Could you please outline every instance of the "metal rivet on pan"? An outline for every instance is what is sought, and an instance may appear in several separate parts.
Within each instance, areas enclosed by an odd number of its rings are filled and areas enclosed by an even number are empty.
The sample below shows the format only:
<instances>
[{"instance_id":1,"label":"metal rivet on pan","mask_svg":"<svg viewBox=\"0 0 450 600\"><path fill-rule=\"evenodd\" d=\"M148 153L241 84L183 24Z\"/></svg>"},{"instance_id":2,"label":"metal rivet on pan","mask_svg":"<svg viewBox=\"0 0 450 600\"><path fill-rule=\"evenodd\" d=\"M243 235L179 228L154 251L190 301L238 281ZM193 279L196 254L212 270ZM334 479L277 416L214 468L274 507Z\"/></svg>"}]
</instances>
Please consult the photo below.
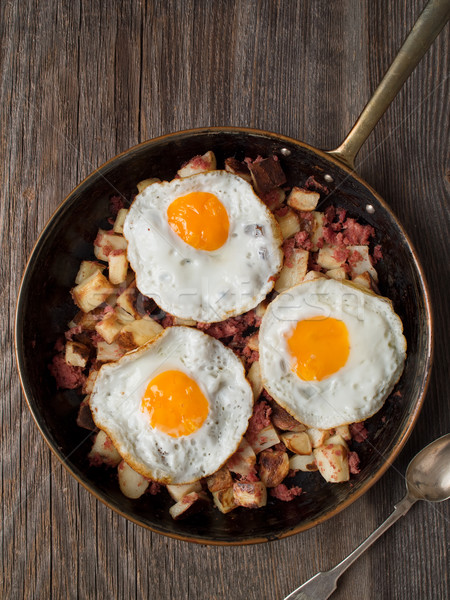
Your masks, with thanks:
<instances>
[{"instance_id":1,"label":"metal rivet on pan","mask_svg":"<svg viewBox=\"0 0 450 600\"><path fill-rule=\"evenodd\" d=\"M375 210L374 206L370 204L367 204L365 208L366 211L370 214L374 214Z\"/></svg>"},{"instance_id":2,"label":"metal rivet on pan","mask_svg":"<svg viewBox=\"0 0 450 600\"><path fill-rule=\"evenodd\" d=\"M333 182L334 181L332 176L328 174L325 174L324 176L324 180L329 183Z\"/></svg>"},{"instance_id":3,"label":"metal rivet on pan","mask_svg":"<svg viewBox=\"0 0 450 600\"><path fill-rule=\"evenodd\" d=\"M287 148L283 147L282 149L281 147L280 153L284 156L289 156L291 155L291 151Z\"/></svg>"}]
</instances>

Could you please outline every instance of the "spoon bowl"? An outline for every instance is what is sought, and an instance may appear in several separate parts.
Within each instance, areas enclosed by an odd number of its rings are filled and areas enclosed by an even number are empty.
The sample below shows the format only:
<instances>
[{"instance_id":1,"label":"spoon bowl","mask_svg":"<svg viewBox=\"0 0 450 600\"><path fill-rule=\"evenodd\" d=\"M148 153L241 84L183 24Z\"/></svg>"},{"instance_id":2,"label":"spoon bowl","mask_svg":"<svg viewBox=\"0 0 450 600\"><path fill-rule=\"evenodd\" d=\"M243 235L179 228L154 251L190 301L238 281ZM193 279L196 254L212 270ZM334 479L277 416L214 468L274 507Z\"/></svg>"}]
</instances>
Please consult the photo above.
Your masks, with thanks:
<instances>
[{"instance_id":1,"label":"spoon bowl","mask_svg":"<svg viewBox=\"0 0 450 600\"><path fill-rule=\"evenodd\" d=\"M406 473L406 481L409 496L417 500L425 500L433 502L440 502L450 498L450 434L447 434L428 445L413 458L408 467Z\"/></svg>"}]
</instances>

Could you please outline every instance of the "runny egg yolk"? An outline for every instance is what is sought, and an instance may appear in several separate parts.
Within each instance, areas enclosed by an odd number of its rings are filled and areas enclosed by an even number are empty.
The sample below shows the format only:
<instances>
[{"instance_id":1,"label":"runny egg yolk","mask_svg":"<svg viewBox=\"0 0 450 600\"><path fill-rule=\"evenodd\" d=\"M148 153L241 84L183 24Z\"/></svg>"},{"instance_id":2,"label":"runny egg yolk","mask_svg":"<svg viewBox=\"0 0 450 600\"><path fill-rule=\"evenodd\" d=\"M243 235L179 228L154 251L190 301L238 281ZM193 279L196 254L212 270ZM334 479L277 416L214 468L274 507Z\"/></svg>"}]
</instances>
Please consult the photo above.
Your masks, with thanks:
<instances>
[{"instance_id":1,"label":"runny egg yolk","mask_svg":"<svg viewBox=\"0 0 450 600\"><path fill-rule=\"evenodd\" d=\"M142 400L142 410L149 416L151 426L175 438L191 434L198 430L206 420L209 410L209 403L196 382L183 372L175 370L168 370L157 375L149 382Z\"/></svg>"},{"instance_id":2,"label":"runny egg yolk","mask_svg":"<svg viewBox=\"0 0 450 600\"><path fill-rule=\"evenodd\" d=\"M169 206L167 210L168 223L174 232L185 242L196 249L208 251L214 251L224 245L228 238L229 226L229 221L226 209L216 196L208 192L192 192L186 195L176 198Z\"/></svg>"},{"instance_id":3,"label":"runny egg yolk","mask_svg":"<svg viewBox=\"0 0 450 600\"><path fill-rule=\"evenodd\" d=\"M288 346L292 356L296 359L294 370L301 379L308 381L314 380L319 381L335 373L346 364L350 350L348 330L344 322L330 317L326 318L318 316L307 320L299 321L288 340Z\"/></svg>"}]
</instances>

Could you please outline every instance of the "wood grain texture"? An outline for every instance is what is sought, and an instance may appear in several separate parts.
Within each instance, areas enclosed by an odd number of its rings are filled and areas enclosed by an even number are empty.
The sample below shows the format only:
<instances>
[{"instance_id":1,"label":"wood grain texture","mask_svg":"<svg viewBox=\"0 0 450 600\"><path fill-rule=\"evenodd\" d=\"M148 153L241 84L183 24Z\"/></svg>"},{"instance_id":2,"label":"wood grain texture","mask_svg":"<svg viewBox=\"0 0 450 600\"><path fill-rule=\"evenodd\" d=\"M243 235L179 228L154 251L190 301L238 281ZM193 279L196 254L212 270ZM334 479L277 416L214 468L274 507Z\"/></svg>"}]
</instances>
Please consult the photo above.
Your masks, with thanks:
<instances>
[{"instance_id":1,"label":"wood grain texture","mask_svg":"<svg viewBox=\"0 0 450 600\"><path fill-rule=\"evenodd\" d=\"M449 208L449 76L448 27L441 35L412 76L359 154L358 172L388 201L409 232L427 273L434 309L436 338L434 370L428 396L416 428L394 467L360 500L332 520L295 537L258 546L221 548L193 545L159 536L133 525L98 502L69 476L45 445L24 403L14 362L13 341L14 309L21 276L35 240L56 207L79 181L107 159L141 141L168 132L200 126L229 125L257 127L296 137L321 148L336 147L354 122L423 6L424 0L258 0L155 0L151 1L3 0L0 6L1 73L0 88L0 222L1 358L1 457L2 529L1 598L114 598L278 600L319 570L333 567L382 521L404 493L403 476L407 463L418 449L449 430L448 376ZM392 599L443 599L448 597L448 506L419 504L355 564L341 580L335 598Z\"/></svg>"}]
</instances>

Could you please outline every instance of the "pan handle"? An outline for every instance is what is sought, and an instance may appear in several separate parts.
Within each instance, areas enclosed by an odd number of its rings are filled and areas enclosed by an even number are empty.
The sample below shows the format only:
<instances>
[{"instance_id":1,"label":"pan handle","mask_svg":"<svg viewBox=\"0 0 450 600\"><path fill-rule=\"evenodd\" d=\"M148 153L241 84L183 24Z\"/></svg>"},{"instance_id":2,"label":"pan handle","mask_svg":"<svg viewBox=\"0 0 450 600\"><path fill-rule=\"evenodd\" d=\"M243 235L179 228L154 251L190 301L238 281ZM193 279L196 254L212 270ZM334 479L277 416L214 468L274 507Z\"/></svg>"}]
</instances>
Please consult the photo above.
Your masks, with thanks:
<instances>
[{"instance_id":1,"label":"pan handle","mask_svg":"<svg viewBox=\"0 0 450 600\"><path fill-rule=\"evenodd\" d=\"M386 73L369 101L358 118L352 129L339 147L327 153L353 170L355 157L373 129L399 91L406 80L425 54L450 17L450 0L430 0L419 17L396 57Z\"/></svg>"}]
</instances>

